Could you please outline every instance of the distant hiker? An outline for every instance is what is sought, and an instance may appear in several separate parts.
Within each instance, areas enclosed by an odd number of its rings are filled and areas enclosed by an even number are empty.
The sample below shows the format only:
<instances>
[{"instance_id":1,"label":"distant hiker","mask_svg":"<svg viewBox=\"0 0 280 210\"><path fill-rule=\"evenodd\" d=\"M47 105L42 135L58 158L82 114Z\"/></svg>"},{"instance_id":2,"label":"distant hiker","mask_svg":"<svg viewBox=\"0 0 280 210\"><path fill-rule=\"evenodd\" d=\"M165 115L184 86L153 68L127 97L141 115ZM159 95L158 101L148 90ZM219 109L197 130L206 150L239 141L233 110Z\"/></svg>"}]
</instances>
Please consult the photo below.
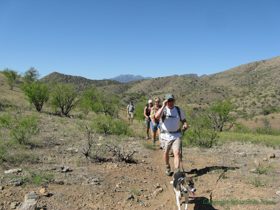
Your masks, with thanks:
<instances>
[{"instance_id":1,"label":"distant hiker","mask_svg":"<svg viewBox=\"0 0 280 210\"><path fill-rule=\"evenodd\" d=\"M151 119L150 118L151 110L153 106L153 102L152 100L148 100L148 104L145 106L144 111L145 120L146 130L146 139L150 138L149 137L149 131Z\"/></svg>"},{"instance_id":2,"label":"distant hiker","mask_svg":"<svg viewBox=\"0 0 280 210\"><path fill-rule=\"evenodd\" d=\"M159 139L160 141L160 134L159 119L156 119L155 116L158 111L161 107L162 106L158 103L160 103L160 99L158 98L153 99L155 100L155 104L152 108L151 110L151 114L150 119L151 117L151 122L152 138L154 144L156 140L156 133L158 130Z\"/></svg>"},{"instance_id":3,"label":"distant hiker","mask_svg":"<svg viewBox=\"0 0 280 210\"><path fill-rule=\"evenodd\" d=\"M164 151L164 161L166 165L165 170L166 175L171 176L171 170L169 162L169 151L172 145L174 156L174 174L180 171L179 167L180 165L180 149L182 145L180 122L181 121L184 129L188 129L188 125L183 112L181 108L175 106L175 97L171 94L167 94L164 101L162 107L158 111L155 116L156 119L162 119L161 132L161 145Z\"/></svg>"},{"instance_id":4,"label":"distant hiker","mask_svg":"<svg viewBox=\"0 0 280 210\"><path fill-rule=\"evenodd\" d=\"M131 119L131 123L133 123L133 121L135 113L135 105L134 107L132 100L129 105L127 107L127 114L129 124Z\"/></svg>"}]
</instances>

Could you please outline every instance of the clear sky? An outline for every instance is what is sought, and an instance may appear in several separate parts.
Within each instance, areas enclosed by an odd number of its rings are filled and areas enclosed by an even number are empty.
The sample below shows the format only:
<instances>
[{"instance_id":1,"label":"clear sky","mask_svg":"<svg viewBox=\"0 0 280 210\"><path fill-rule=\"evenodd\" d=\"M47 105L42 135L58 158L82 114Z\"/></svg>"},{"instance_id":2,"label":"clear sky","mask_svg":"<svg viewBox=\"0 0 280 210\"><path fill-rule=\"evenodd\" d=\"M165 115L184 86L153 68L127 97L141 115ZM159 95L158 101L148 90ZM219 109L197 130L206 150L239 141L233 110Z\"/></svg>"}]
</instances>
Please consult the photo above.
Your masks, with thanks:
<instances>
[{"instance_id":1,"label":"clear sky","mask_svg":"<svg viewBox=\"0 0 280 210\"><path fill-rule=\"evenodd\" d=\"M42 77L55 71L60 73L85 77L89 79L99 79L110 78L123 74L129 74L156 77L194 73L200 75L217 73L247 63L272 58L280 55L280 0L274 0L79 0L0 0L0 69L9 68L22 73L32 67L38 70Z\"/></svg>"}]
</instances>

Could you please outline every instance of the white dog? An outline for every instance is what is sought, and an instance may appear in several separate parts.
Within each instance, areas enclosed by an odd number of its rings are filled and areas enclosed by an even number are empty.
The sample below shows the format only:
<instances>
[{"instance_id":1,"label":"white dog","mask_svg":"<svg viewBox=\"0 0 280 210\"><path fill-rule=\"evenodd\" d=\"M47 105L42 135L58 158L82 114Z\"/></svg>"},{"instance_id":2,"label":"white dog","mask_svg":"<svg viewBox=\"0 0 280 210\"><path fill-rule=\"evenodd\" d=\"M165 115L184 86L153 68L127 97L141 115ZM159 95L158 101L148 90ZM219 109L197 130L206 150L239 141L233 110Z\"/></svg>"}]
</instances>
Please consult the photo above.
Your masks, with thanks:
<instances>
[{"instance_id":1,"label":"white dog","mask_svg":"<svg viewBox=\"0 0 280 210\"><path fill-rule=\"evenodd\" d=\"M195 196L194 192L197 190L194 188L194 184L191 178L187 178L185 175L185 173L179 172L174 175L174 180L170 182L174 186L174 190L176 197L177 204L178 206L178 210L181 210L180 203L180 199L183 197L185 197L185 210L187 210L188 209L189 193L193 196Z\"/></svg>"}]
</instances>

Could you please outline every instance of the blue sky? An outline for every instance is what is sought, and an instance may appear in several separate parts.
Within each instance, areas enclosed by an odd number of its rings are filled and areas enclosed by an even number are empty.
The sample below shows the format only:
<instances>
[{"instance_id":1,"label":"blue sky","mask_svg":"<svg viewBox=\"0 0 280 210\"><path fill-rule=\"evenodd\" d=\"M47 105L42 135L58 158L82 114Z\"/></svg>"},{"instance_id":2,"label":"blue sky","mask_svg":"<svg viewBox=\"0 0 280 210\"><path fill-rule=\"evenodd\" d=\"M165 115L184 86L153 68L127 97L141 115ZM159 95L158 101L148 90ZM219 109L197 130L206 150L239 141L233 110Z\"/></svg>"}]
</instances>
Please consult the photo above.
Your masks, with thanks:
<instances>
[{"instance_id":1,"label":"blue sky","mask_svg":"<svg viewBox=\"0 0 280 210\"><path fill-rule=\"evenodd\" d=\"M143 0L13 0L0 0L0 69L9 68L22 73L34 66L43 77L55 71L61 73L95 79L111 78L123 74L129 74L156 77L194 73L199 75L217 73L246 63L273 58L280 55L280 0L274 0Z\"/></svg>"}]
</instances>

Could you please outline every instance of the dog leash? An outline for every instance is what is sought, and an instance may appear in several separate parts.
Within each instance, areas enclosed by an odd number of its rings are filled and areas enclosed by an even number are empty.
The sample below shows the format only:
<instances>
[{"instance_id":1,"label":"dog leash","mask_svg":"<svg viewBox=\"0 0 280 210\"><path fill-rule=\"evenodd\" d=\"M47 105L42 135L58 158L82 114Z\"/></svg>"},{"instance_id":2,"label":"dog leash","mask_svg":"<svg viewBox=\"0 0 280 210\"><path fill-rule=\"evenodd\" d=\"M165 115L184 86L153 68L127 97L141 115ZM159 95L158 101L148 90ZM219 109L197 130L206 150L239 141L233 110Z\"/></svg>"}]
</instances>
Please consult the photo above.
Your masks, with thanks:
<instances>
[{"instance_id":1,"label":"dog leash","mask_svg":"<svg viewBox=\"0 0 280 210\"><path fill-rule=\"evenodd\" d=\"M185 173L182 160L182 140L181 142L181 146L180 150L181 148L180 155L180 162L182 166L183 173ZM184 128L181 130L183 131L181 139L183 140L183 137L185 133L186 129Z\"/></svg>"}]
</instances>

